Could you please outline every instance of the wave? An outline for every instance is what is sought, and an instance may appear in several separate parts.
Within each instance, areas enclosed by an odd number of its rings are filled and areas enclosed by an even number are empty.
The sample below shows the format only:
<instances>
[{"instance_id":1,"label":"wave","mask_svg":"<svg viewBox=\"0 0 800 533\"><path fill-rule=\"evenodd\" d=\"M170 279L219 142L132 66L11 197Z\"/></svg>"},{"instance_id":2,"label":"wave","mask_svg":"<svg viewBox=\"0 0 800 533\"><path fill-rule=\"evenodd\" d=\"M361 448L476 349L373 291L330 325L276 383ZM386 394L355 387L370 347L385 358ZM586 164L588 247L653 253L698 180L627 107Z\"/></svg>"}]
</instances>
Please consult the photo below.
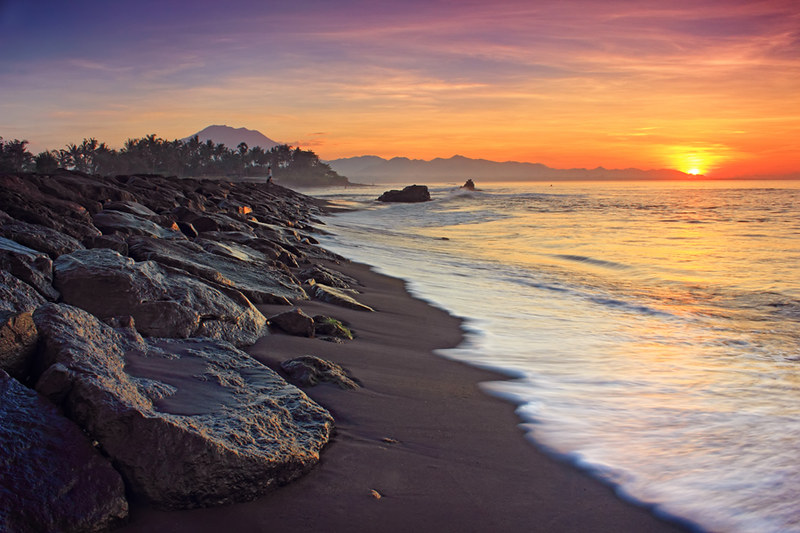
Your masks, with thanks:
<instances>
[{"instance_id":1,"label":"wave","mask_svg":"<svg viewBox=\"0 0 800 533\"><path fill-rule=\"evenodd\" d=\"M583 263L618 270L625 270L630 268L629 266L611 261L593 258L586 256L570 254L554 254L553 257L570 261Z\"/></svg>"}]
</instances>

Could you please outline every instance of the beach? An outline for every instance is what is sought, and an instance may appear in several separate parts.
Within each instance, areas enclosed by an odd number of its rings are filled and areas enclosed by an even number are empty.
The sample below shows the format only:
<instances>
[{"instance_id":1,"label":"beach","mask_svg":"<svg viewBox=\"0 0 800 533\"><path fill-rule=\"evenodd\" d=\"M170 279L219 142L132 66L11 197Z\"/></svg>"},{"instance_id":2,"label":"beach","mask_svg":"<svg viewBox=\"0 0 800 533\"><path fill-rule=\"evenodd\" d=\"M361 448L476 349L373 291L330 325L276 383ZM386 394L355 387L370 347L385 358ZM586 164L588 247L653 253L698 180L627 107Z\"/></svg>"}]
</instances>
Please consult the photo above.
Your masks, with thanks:
<instances>
[{"instance_id":1,"label":"beach","mask_svg":"<svg viewBox=\"0 0 800 533\"><path fill-rule=\"evenodd\" d=\"M658 519L647 509L624 502L606 485L541 452L522 435L513 405L482 393L480 382L502 380L502 376L436 356L433 350L457 346L463 339L460 320L407 294L403 281L377 274L365 265L343 261L326 265L360 281L358 300L377 311L373 313L348 309L317 301L297 302L307 315L326 314L348 322L357 338L340 344L274 333L263 338L246 351L274 369L285 359L310 353L340 364L364 385L356 390L343 390L329 383L303 389L335 417L336 435L322 453L320 463L307 475L252 502L187 511L161 511L133 502L129 524L118 531L127 532L160 531L543 531L553 532L618 531L654 532L683 530L679 526ZM267 316L286 307L258 306Z\"/></svg>"}]
</instances>

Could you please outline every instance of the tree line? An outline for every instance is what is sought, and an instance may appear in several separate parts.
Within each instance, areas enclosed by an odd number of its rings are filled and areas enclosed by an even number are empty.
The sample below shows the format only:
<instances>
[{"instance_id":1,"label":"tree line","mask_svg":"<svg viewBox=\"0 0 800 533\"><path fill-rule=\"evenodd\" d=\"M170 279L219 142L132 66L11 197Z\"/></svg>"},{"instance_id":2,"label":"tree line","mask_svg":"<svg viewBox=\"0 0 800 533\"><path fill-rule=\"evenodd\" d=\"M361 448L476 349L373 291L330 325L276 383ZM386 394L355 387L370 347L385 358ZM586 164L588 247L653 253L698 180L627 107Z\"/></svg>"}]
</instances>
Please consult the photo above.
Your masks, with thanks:
<instances>
[{"instance_id":1,"label":"tree line","mask_svg":"<svg viewBox=\"0 0 800 533\"><path fill-rule=\"evenodd\" d=\"M120 150L116 150L93 138L83 140L81 144L69 144L63 149L45 151L34 155L27 150L27 140L4 141L0 136L0 172L27 172L50 173L61 168L92 174L109 175L134 174L157 174L184 177L266 177L271 169L275 180L296 185L318 186L323 185L346 185L348 180L334 171L328 164L321 161L313 151L281 145L265 150L257 146L250 148L244 141L234 149L210 141L201 142L197 135L188 139L168 141L153 134L137 139L128 139Z\"/></svg>"}]
</instances>

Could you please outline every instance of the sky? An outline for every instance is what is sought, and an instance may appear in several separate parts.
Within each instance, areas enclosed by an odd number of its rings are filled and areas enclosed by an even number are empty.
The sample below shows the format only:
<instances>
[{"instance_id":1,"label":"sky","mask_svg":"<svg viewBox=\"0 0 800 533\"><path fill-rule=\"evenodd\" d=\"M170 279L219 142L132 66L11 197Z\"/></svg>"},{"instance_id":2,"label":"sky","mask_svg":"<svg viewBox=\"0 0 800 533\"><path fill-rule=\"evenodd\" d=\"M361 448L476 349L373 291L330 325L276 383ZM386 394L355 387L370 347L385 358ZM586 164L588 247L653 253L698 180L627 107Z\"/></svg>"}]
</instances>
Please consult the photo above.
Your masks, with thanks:
<instances>
[{"instance_id":1,"label":"sky","mask_svg":"<svg viewBox=\"0 0 800 533\"><path fill-rule=\"evenodd\" d=\"M119 149L125 140L153 133L168 140L185 137L215 123L258 130L274 140L315 151L322 159L369 155L426 159L456 155L500 161L535 162L558 168L669 168L716 177L800 174L800 4L795 0L558 0L423 0L313 0L73 1L0 0L0 137L27 140L33 153L93 137Z\"/></svg>"}]
</instances>

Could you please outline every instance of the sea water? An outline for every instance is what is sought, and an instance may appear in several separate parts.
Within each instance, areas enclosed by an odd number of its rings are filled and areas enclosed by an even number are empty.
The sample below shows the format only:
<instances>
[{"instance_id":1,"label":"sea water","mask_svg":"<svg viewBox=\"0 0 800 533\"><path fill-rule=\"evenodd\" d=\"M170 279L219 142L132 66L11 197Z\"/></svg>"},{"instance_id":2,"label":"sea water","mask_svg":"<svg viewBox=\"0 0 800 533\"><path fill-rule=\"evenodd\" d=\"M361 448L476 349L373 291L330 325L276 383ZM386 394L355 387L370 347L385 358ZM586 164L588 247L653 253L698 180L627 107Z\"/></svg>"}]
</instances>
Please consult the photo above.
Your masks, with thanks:
<instances>
[{"instance_id":1,"label":"sea water","mask_svg":"<svg viewBox=\"0 0 800 533\"><path fill-rule=\"evenodd\" d=\"M452 186L431 187L433 201L421 204L382 204L374 200L387 187L339 189L316 195L357 210L326 217L322 246L351 259L373 265L378 271L407 280L412 293L466 320L467 340L457 349L443 350L441 355L506 373L508 380L482 384L486 391L517 402L519 419L531 441L614 485L620 495L707 530L738 532L800 532L800 219L800 182L687 182L479 184L482 190L471 192Z\"/></svg>"}]
</instances>

